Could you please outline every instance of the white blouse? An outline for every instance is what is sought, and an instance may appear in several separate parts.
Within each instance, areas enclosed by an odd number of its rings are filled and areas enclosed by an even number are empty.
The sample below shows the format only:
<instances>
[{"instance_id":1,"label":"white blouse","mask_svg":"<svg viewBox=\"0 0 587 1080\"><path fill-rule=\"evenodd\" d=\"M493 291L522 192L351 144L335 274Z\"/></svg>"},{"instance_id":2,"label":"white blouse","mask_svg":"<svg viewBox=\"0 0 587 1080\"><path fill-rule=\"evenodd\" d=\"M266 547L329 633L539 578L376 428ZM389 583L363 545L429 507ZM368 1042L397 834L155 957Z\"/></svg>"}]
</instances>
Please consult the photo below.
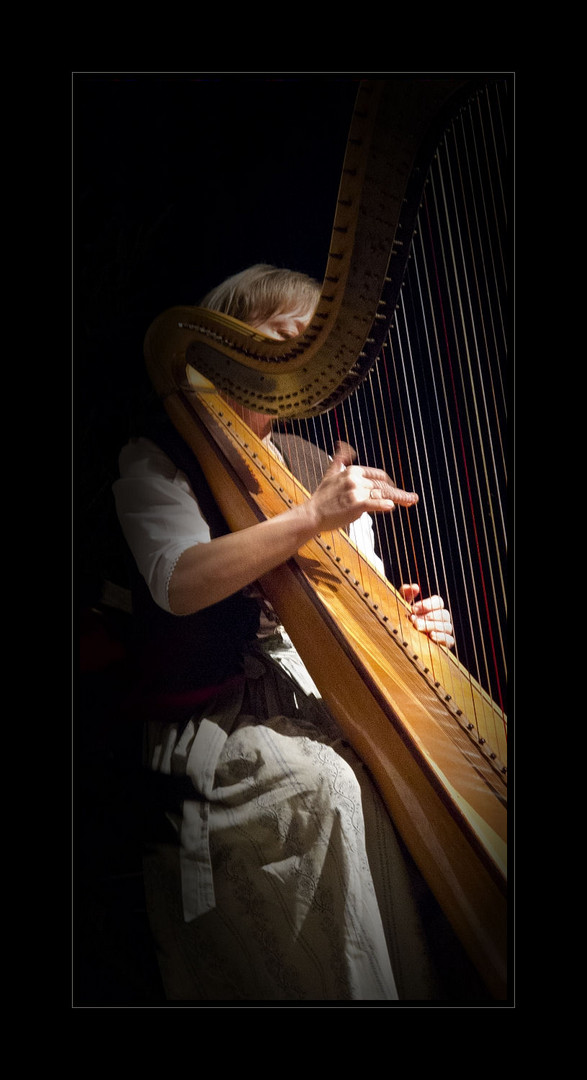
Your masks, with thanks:
<instances>
[{"instance_id":1,"label":"white blouse","mask_svg":"<svg viewBox=\"0 0 587 1080\"><path fill-rule=\"evenodd\" d=\"M173 570L183 552L196 544L210 542L211 534L185 473L177 468L160 448L147 438L132 439L123 449L119 457L120 478L112 485L118 517L124 536L154 600L163 610L170 612L168 589ZM319 692L285 629L276 619L268 621L262 612L259 639L260 647L290 675L305 694L320 698ZM349 528L349 536L364 555L383 573L383 565L374 551L374 534L370 515L365 514ZM272 451L281 459L279 451L271 444Z\"/></svg>"},{"instance_id":2,"label":"white blouse","mask_svg":"<svg viewBox=\"0 0 587 1080\"><path fill-rule=\"evenodd\" d=\"M168 595L169 582L177 561L184 551L195 544L208 542L211 538L209 528L201 512L185 473L177 469L164 452L148 439L140 438L130 442L123 449L119 457L120 478L112 485L118 517L128 545L156 603L166 611L170 611ZM374 550L373 522L367 513L349 528L350 538L364 555L384 574L383 565ZM270 448L280 457L275 447Z\"/></svg>"}]
</instances>

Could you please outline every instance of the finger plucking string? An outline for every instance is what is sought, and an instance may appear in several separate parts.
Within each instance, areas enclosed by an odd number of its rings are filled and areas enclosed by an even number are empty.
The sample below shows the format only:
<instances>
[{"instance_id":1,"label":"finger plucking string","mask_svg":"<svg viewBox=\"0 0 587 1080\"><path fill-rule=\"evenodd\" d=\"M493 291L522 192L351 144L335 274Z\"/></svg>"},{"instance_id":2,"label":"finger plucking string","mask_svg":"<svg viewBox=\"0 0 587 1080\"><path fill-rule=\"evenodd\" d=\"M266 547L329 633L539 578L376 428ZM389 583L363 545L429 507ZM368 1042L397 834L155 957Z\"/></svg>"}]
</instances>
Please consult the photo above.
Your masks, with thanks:
<instances>
[{"instance_id":1,"label":"finger plucking string","mask_svg":"<svg viewBox=\"0 0 587 1080\"><path fill-rule=\"evenodd\" d=\"M373 485L369 493L369 498L375 500L379 499L390 500L404 507L415 505L419 500L419 496L415 493L402 490L383 480L373 480Z\"/></svg>"}]
</instances>

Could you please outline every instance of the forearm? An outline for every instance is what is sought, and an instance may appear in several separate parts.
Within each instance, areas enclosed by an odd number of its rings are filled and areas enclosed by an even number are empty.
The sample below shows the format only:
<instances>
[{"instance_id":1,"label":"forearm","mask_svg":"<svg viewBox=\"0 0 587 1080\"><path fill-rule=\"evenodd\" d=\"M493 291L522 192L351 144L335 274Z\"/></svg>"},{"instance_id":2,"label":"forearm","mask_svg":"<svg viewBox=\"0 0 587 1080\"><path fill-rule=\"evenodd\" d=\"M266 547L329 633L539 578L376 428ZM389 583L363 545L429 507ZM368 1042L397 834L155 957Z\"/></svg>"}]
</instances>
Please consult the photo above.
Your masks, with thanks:
<instances>
[{"instance_id":1,"label":"forearm","mask_svg":"<svg viewBox=\"0 0 587 1080\"><path fill-rule=\"evenodd\" d=\"M419 499L417 495L397 490L383 470L347 467L345 463L346 452L336 452L329 468L312 497L294 508L251 527L189 548L179 558L172 575L168 590L168 599L171 611L176 614L190 614L220 601L253 582L291 557L312 537L321 532L345 527L366 512L390 512L396 504L411 505Z\"/></svg>"},{"instance_id":2,"label":"forearm","mask_svg":"<svg viewBox=\"0 0 587 1080\"><path fill-rule=\"evenodd\" d=\"M179 559L170 578L168 596L171 612L180 615L191 614L222 600L248 585L295 554L318 531L316 514L311 503L306 503L251 527L188 548Z\"/></svg>"}]
</instances>

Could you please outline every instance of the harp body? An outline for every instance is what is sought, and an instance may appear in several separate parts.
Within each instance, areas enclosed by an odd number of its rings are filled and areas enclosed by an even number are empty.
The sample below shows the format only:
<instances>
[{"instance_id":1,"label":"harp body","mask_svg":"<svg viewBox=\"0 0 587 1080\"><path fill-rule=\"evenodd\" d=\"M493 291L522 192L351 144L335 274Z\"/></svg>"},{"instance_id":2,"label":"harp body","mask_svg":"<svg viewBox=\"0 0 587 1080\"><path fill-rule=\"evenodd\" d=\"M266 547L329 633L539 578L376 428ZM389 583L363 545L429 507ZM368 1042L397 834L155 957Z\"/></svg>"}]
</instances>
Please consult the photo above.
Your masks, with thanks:
<instances>
[{"instance_id":1,"label":"harp body","mask_svg":"<svg viewBox=\"0 0 587 1080\"><path fill-rule=\"evenodd\" d=\"M407 846L494 998L505 999L507 984L507 742L504 709L454 655L412 628L403 598L341 532L317 536L284 565L267 575L261 583L336 719L374 777ZM175 426L199 459L215 498L231 530L240 530L284 511L308 495L291 472L276 460L220 395L219 390L256 411L280 417L314 417L353 394L380 355L408 261L410 241L426 175L425 166L447 103L464 90L460 82L399 80L388 84L369 83L360 92L350 135L321 301L308 331L293 342L272 342L232 318L194 308L175 308L156 319L146 335L145 354L150 376Z\"/></svg>"}]
</instances>

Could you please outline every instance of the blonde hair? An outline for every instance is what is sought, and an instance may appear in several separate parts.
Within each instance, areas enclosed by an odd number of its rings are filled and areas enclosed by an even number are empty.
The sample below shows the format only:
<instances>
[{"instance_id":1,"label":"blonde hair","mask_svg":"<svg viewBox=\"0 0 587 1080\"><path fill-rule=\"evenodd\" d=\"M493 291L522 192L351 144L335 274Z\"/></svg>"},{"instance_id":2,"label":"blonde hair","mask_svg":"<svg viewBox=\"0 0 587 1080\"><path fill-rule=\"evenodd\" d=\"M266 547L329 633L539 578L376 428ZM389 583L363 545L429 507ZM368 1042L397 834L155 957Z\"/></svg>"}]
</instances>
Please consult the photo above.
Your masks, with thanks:
<instances>
[{"instance_id":1,"label":"blonde hair","mask_svg":"<svg viewBox=\"0 0 587 1080\"><path fill-rule=\"evenodd\" d=\"M275 315L300 310L313 311L317 304L321 289L317 281L300 272L277 268L267 264L257 264L230 277L206 295L200 302L200 306L230 315L250 325L258 325Z\"/></svg>"}]
</instances>

